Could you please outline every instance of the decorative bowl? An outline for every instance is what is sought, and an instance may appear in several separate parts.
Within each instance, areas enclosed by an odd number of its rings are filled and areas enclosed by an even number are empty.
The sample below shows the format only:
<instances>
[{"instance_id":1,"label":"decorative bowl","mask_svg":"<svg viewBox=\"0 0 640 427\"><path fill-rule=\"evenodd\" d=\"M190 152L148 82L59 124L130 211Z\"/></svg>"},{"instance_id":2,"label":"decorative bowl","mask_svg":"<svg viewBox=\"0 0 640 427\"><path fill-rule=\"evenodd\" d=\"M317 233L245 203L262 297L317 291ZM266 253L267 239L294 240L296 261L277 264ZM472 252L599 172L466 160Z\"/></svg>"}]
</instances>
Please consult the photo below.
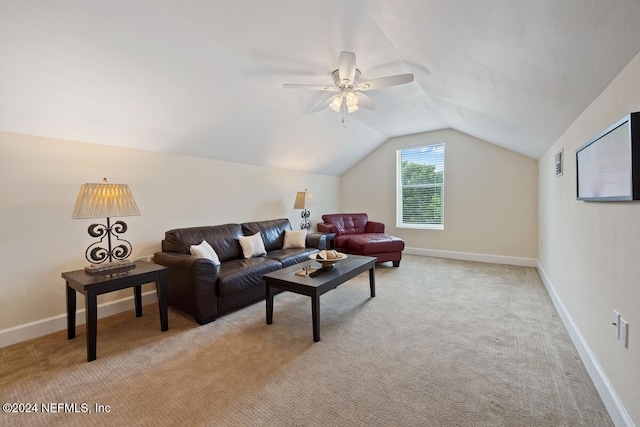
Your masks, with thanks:
<instances>
[{"instance_id":1,"label":"decorative bowl","mask_svg":"<svg viewBox=\"0 0 640 427\"><path fill-rule=\"evenodd\" d=\"M324 259L317 253L309 255L309 258L321 264L323 269L329 269L334 267L336 263L348 257L345 253L336 252L337 258L328 259Z\"/></svg>"}]
</instances>

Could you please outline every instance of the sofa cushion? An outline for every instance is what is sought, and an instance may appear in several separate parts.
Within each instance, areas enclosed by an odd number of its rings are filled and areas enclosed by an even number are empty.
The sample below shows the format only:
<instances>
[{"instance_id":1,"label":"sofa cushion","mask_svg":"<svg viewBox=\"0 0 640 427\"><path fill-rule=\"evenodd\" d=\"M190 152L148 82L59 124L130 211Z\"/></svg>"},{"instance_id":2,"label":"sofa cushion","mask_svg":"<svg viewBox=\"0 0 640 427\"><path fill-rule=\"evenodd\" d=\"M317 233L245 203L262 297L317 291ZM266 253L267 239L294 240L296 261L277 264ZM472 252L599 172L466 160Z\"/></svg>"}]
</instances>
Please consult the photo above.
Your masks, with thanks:
<instances>
[{"instance_id":1,"label":"sofa cushion","mask_svg":"<svg viewBox=\"0 0 640 427\"><path fill-rule=\"evenodd\" d=\"M307 248L303 249L282 249L268 252L267 257L278 261L285 267L305 261L309 260L309 255L319 252L319 250L314 248Z\"/></svg>"},{"instance_id":2,"label":"sofa cushion","mask_svg":"<svg viewBox=\"0 0 640 427\"><path fill-rule=\"evenodd\" d=\"M186 254L190 254L190 246L199 244L205 239L213 248L222 262L231 259L241 258L243 254L238 238L243 235L241 224L226 224L222 225L182 228L167 231L162 246L164 252L176 252Z\"/></svg>"},{"instance_id":3,"label":"sofa cushion","mask_svg":"<svg viewBox=\"0 0 640 427\"><path fill-rule=\"evenodd\" d=\"M212 261L214 265L220 265L220 261L218 256L216 252L206 240L204 240L198 245L194 245L190 246L190 251L191 255L198 256L196 257L208 259Z\"/></svg>"},{"instance_id":4,"label":"sofa cushion","mask_svg":"<svg viewBox=\"0 0 640 427\"><path fill-rule=\"evenodd\" d=\"M264 257L257 257L247 259L243 258L228 261L221 264L218 274L218 296L224 297L257 285L264 286L261 282L263 282L262 276L267 273L278 270L282 268L282 264L275 260Z\"/></svg>"},{"instance_id":5,"label":"sofa cushion","mask_svg":"<svg viewBox=\"0 0 640 427\"><path fill-rule=\"evenodd\" d=\"M240 236L239 241L243 252L244 258L250 258L259 256L267 254L265 248L260 232L258 232L253 235L249 236Z\"/></svg>"},{"instance_id":6,"label":"sofa cushion","mask_svg":"<svg viewBox=\"0 0 640 427\"><path fill-rule=\"evenodd\" d=\"M399 252L403 250L405 245L404 241L400 238L383 233L366 233L364 234L352 235L348 240L346 244L350 252L364 255L388 252Z\"/></svg>"},{"instance_id":7,"label":"sofa cushion","mask_svg":"<svg viewBox=\"0 0 640 427\"><path fill-rule=\"evenodd\" d=\"M306 248L306 238L307 232L306 228L301 230L285 230L284 239L283 249L302 248Z\"/></svg>"},{"instance_id":8,"label":"sofa cushion","mask_svg":"<svg viewBox=\"0 0 640 427\"><path fill-rule=\"evenodd\" d=\"M348 234L364 233L368 219L368 215L365 213L348 213L344 214L328 214L322 215L322 218L325 223L330 223L335 225L337 229L337 236Z\"/></svg>"},{"instance_id":9,"label":"sofa cushion","mask_svg":"<svg viewBox=\"0 0 640 427\"><path fill-rule=\"evenodd\" d=\"M285 218L280 219L241 223L243 234L248 236L260 231L266 251L269 251L277 249L282 249L284 244L284 234L285 230L291 230L291 226L289 220Z\"/></svg>"}]
</instances>

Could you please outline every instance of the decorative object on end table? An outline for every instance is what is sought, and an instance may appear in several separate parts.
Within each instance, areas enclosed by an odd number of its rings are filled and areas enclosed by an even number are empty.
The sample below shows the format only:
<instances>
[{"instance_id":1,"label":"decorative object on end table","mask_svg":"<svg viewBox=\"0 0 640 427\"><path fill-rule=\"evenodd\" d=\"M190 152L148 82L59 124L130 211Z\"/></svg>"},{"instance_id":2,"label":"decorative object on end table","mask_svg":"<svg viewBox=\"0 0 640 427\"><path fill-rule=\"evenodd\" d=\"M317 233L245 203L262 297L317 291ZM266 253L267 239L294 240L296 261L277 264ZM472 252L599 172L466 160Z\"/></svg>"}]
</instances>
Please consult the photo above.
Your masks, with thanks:
<instances>
[{"instance_id":1,"label":"decorative object on end table","mask_svg":"<svg viewBox=\"0 0 640 427\"><path fill-rule=\"evenodd\" d=\"M72 215L73 219L106 218L106 225L94 223L87 228L90 236L101 239L90 245L85 252L85 258L92 264L84 269L89 273L104 273L116 270L135 268L134 262L126 259L131 253L132 249L131 243L117 236L127 232L127 224L120 220L111 225L110 217L141 216L140 211L127 184L110 184L105 177L102 183L85 183L80 188ZM117 240L112 248L112 235ZM102 244L106 236L107 240L107 248Z\"/></svg>"},{"instance_id":2,"label":"decorative object on end table","mask_svg":"<svg viewBox=\"0 0 640 427\"><path fill-rule=\"evenodd\" d=\"M306 188L304 192L297 192L296 198L294 204L294 209L302 209L303 211L301 214L302 220L300 226L301 229L310 229L311 225L309 220L310 212L307 208L317 208L318 206L313 192L309 192Z\"/></svg>"}]
</instances>

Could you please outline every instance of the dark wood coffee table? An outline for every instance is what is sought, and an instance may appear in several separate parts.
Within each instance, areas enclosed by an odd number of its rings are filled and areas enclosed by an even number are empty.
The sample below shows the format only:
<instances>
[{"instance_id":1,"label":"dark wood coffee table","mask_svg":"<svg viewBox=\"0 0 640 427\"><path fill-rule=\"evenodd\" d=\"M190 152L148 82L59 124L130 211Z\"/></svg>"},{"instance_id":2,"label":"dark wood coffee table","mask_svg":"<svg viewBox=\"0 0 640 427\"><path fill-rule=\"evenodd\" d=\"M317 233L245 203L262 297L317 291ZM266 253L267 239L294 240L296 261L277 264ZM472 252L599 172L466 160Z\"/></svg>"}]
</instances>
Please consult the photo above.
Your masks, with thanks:
<instances>
[{"instance_id":1,"label":"dark wood coffee table","mask_svg":"<svg viewBox=\"0 0 640 427\"><path fill-rule=\"evenodd\" d=\"M317 268L321 265L311 260L263 275L266 283L266 324L272 324L273 314L274 288L311 297L313 332L313 338L315 342L320 341L320 296L358 275L368 270L371 296L375 298L375 257L358 256L349 254L347 258L337 263L334 268L323 272L315 277L295 275L307 266Z\"/></svg>"}]
</instances>

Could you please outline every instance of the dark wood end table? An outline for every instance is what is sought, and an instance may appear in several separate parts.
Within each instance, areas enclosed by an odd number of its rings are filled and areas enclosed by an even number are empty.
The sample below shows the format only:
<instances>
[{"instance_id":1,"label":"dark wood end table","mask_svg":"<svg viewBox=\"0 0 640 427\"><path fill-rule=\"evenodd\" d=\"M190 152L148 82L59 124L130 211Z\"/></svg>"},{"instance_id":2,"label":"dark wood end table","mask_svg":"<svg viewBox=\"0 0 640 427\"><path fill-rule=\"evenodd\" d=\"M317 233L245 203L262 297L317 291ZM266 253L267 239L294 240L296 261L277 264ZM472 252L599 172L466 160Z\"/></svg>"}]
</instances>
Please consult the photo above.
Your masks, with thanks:
<instances>
[{"instance_id":1,"label":"dark wood end table","mask_svg":"<svg viewBox=\"0 0 640 427\"><path fill-rule=\"evenodd\" d=\"M95 360L97 352L97 295L128 288L134 287L135 312L137 317L142 317L142 299L141 286L146 283L155 282L158 297L161 331L168 331L167 267L143 261L135 261L135 268L123 271L117 271L106 274L89 274L82 270L67 272L62 273L62 278L66 280L67 321L68 339L75 339L76 321L76 292L85 295L87 355L87 362Z\"/></svg>"},{"instance_id":2,"label":"dark wood end table","mask_svg":"<svg viewBox=\"0 0 640 427\"><path fill-rule=\"evenodd\" d=\"M266 285L266 324L272 324L273 316L274 289L278 289L292 292L311 297L313 336L314 343L320 341L320 296L362 273L368 270L371 297L375 297L375 268L376 258L349 254L346 259L337 263L335 267L315 277L295 275L296 273L308 266L319 267L318 262L310 260L263 275Z\"/></svg>"}]
</instances>

